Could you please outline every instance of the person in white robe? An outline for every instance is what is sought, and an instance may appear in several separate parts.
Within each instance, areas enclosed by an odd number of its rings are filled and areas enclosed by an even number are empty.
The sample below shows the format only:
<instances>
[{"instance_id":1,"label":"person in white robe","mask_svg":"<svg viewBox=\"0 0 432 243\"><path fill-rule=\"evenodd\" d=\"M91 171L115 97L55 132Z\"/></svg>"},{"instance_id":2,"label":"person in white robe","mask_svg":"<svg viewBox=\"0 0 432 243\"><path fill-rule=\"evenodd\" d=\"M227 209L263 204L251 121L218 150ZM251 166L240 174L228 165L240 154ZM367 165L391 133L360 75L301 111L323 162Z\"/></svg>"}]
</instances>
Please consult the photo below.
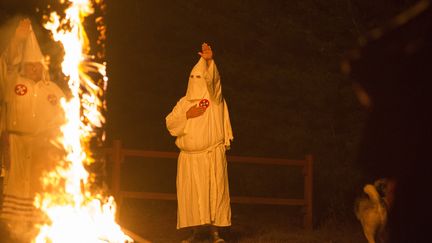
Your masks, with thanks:
<instances>
[{"instance_id":1,"label":"person in white robe","mask_svg":"<svg viewBox=\"0 0 432 243\"><path fill-rule=\"evenodd\" d=\"M48 163L52 162L52 145L50 141L56 137L64 118L63 110L60 105L60 100L64 95L63 91L53 82L49 80L48 70L29 19L23 19L19 23L14 35L6 49L0 57L0 98L1 104L0 127L2 135L2 171L4 175L3 190L3 201L0 213L0 217L8 224L13 234L22 238L36 222L40 220L40 216L33 205L35 194L41 190L41 183L40 178L44 170L48 170Z\"/></svg>"},{"instance_id":2,"label":"person in white robe","mask_svg":"<svg viewBox=\"0 0 432 243\"><path fill-rule=\"evenodd\" d=\"M186 95L179 100L171 112L166 118L166 125L171 135L176 137L176 144L180 151L177 172L177 195L178 205L177 228L192 227L206 225L210 226L210 230L213 242L225 242L219 236L217 228L231 225L231 214L227 167L227 162L225 153L230 147L233 137L227 105L222 95L221 80L215 63L213 59L213 53L210 46L204 42L200 53L201 57L190 73ZM196 229L193 234L184 242L191 242L195 237Z\"/></svg>"}]
</instances>

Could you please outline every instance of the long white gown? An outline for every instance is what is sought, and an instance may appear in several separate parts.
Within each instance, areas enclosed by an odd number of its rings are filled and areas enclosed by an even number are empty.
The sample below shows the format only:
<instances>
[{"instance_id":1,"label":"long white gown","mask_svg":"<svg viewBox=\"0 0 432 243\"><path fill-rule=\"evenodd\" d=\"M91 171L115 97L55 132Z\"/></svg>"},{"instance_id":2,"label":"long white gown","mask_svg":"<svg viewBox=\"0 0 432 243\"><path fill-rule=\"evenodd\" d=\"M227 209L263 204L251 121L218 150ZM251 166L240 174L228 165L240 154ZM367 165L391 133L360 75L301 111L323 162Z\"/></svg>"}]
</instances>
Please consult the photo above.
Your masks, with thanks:
<instances>
[{"instance_id":1,"label":"long white gown","mask_svg":"<svg viewBox=\"0 0 432 243\"><path fill-rule=\"evenodd\" d=\"M39 220L33 204L35 193L41 189L40 177L43 171L48 169L48 159L52 150L49 140L48 134L52 135L58 130L63 118L63 113L60 104L60 100L64 95L63 91L53 82L45 80L35 82L20 75L18 71L21 60L20 55L14 60L9 60L6 50L0 58L0 97L1 105L0 126L2 134L7 134L7 144L3 144L2 165L9 164L8 168L3 168L5 172L3 190L3 204L0 210L1 218L10 222L22 223Z\"/></svg>"},{"instance_id":2,"label":"long white gown","mask_svg":"<svg viewBox=\"0 0 432 243\"><path fill-rule=\"evenodd\" d=\"M192 71L189 82L187 95L180 99L172 111L166 118L166 124L171 135L176 136L176 144L180 151L177 172L177 193L178 207L177 228L201 225L227 226L231 225L231 214L227 167L225 152L233 138L228 109L221 92L220 78L214 62L207 68L202 57ZM199 103L201 99L208 99L211 103L202 116L186 120L186 113L189 108Z\"/></svg>"}]
</instances>

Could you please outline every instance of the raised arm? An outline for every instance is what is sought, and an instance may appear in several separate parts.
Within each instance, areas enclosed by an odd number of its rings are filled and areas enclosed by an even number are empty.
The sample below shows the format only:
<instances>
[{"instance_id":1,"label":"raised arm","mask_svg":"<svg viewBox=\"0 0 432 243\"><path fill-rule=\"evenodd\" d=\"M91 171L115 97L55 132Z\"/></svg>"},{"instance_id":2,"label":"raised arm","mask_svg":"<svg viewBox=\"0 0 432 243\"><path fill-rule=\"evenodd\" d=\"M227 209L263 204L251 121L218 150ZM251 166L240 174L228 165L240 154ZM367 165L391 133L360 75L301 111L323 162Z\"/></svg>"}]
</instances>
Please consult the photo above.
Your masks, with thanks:
<instances>
[{"instance_id":1,"label":"raised arm","mask_svg":"<svg viewBox=\"0 0 432 243\"><path fill-rule=\"evenodd\" d=\"M213 52L211 48L207 43L203 43L201 47L201 51L197 53L202 57L202 58L206 60L207 64L207 66L208 68L213 60Z\"/></svg>"},{"instance_id":2,"label":"raised arm","mask_svg":"<svg viewBox=\"0 0 432 243\"><path fill-rule=\"evenodd\" d=\"M213 59L213 52L211 48L211 46L206 43L202 43L202 51L198 53L202 58L206 60L207 66L207 72L205 76L205 79L207 84L208 90L212 100L218 104L222 103L222 93L220 81L220 76L215 63Z\"/></svg>"},{"instance_id":3,"label":"raised arm","mask_svg":"<svg viewBox=\"0 0 432 243\"><path fill-rule=\"evenodd\" d=\"M23 48L24 43L27 38L32 30L31 29L31 24L30 20L27 18L20 21L10 42L7 48L2 55L3 60L8 66L12 65L16 65L20 63L22 54Z\"/></svg>"},{"instance_id":4,"label":"raised arm","mask_svg":"<svg viewBox=\"0 0 432 243\"><path fill-rule=\"evenodd\" d=\"M29 19L22 19L19 23L17 28L7 47L0 57L0 132L3 132L6 128L6 110L4 105L6 100L6 92L11 84L8 80L15 75L18 75L19 65L21 62L23 48L25 41L29 35L31 30L31 24Z\"/></svg>"}]
</instances>

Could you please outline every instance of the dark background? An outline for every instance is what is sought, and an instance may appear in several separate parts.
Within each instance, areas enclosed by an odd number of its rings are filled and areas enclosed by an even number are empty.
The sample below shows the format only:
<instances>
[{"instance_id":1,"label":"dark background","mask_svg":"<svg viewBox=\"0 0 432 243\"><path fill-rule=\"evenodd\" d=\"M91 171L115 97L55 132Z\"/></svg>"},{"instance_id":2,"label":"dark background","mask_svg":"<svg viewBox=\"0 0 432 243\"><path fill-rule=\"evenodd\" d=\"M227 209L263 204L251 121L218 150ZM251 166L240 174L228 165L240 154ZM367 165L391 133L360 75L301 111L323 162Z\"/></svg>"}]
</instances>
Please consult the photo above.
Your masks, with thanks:
<instances>
[{"instance_id":1,"label":"dark background","mask_svg":"<svg viewBox=\"0 0 432 243\"><path fill-rule=\"evenodd\" d=\"M366 115L357 102L348 79L341 74L339 66L342 55L348 50L357 46L357 39L368 30L381 24L415 1L405 0L302 0L296 1L221 0L217 1L199 0L106 0L106 21L108 29L107 56L109 83L107 98L108 106L106 127L109 145L112 139L121 139L125 147L154 150L176 151L174 140L166 130L164 118L186 90L188 74L198 59L197 53L202 42L207 42L212 46L222 79L223 93L228 104L235 138L230 155L240 155L289 158L302 158L309 152L315 156L314 200L316 220L320 221L333 216L352 216L352 201L366 179L356 162L356 154ZM294 171L286 171L276 167L266 169L233 165L230 168L230 185L233 194L287 196L297 192L302 186L295 182L300 180ZM59 7L47 0L33 0L11 1L1 0L0 11L1 28L0 49L4 49L13 28L6 24L18 14L32 18L44 52L52 55L53 77L57 77L58 65L61 49L49 39L47 32L37 27L48 4L54 9ZM125 165L124 173L127 178L123 183L125 187L157 191L175 191L175 164L158 161ZM94 26L90 20L88 27ZM64 81L56 80L63 85Z\"/></svg>"}]
</instances>

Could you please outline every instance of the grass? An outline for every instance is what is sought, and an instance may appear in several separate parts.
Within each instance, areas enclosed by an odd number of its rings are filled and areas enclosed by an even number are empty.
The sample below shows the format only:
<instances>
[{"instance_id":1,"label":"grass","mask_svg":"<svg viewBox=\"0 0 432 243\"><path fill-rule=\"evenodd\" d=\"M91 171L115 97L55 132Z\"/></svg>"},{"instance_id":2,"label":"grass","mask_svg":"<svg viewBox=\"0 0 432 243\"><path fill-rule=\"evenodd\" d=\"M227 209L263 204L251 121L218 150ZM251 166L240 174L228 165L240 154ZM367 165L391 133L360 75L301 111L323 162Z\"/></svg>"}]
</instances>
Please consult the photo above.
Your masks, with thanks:
<instances>
[{"instance_id":1,"label":"grass","mask_svg":"<svg viewBox=\"0 0 432 243\"><path fill-rule=\"evenodd\" d=\"M344 220L344 222L334 219L327 220L314 228L313 232L302 229L301 212L300 208L290 207L268 206L260 206L240 205L234 204L232 207L232 226L221 230L221 236L228 242L237 242L244 243L248 242L291 243L361 243L366 242L362 234L360 225L357 221ZM163 243L178 242L187 237L190 232L188 229L176 230L176 202L157 201L125 200L122 206L120 220L122 226L155 243ZM205 243L209 242L205 229L201 231L198 238L200 243Z\"/></svg>"}]
</instances>

